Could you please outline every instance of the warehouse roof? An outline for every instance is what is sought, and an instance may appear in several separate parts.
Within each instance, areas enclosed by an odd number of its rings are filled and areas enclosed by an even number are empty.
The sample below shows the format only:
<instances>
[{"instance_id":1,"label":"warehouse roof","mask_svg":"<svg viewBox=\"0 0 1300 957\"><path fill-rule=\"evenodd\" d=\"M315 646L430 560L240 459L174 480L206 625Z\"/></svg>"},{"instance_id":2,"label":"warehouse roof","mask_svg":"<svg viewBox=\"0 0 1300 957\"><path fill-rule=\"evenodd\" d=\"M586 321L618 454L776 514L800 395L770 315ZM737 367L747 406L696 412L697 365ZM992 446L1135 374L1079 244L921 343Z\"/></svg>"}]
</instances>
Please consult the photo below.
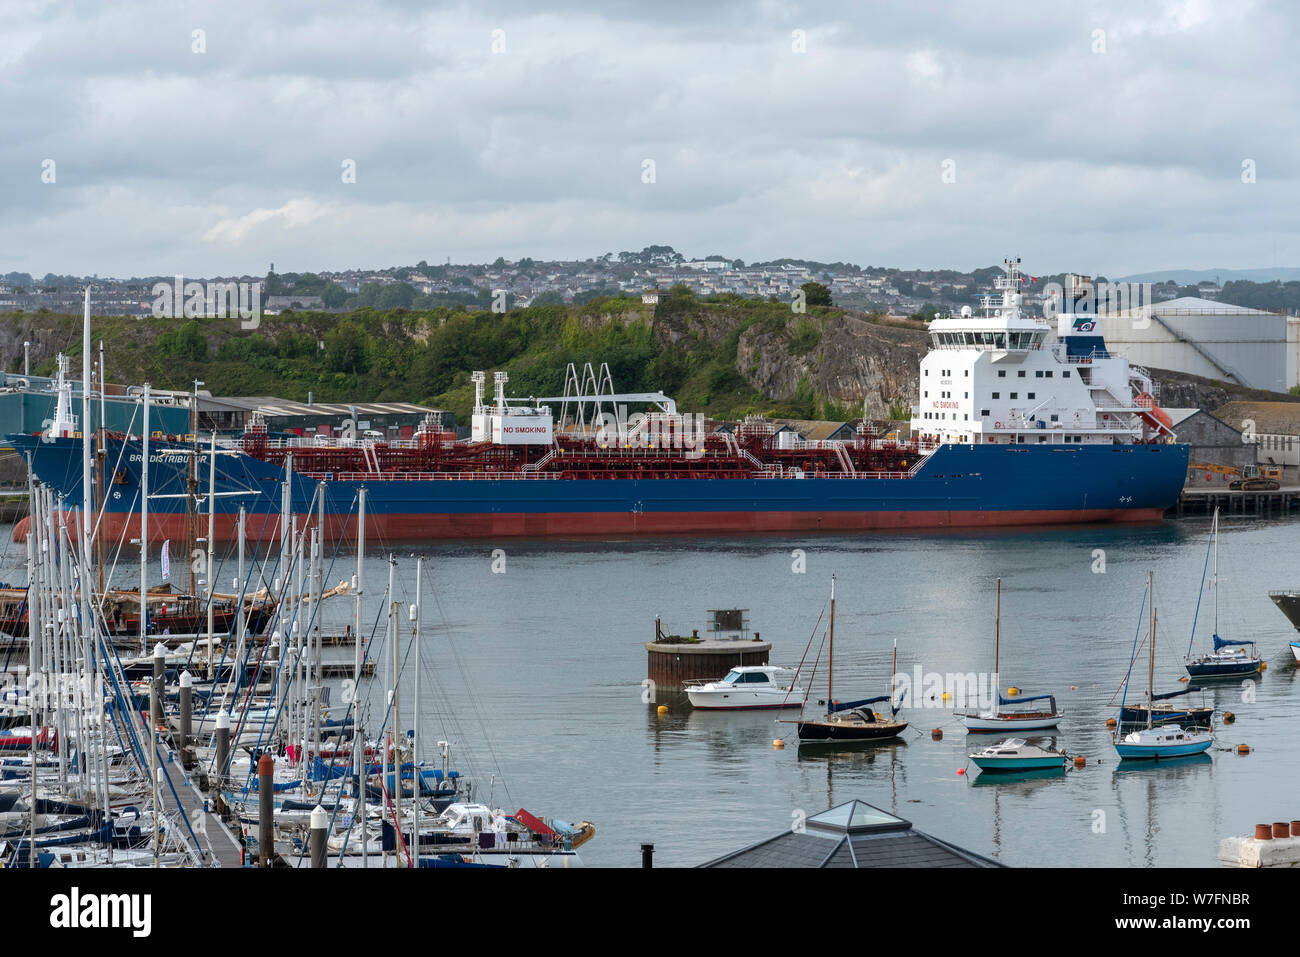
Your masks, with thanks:
<instances>
[{"instance_id":1,"label":"warehouse roof","mask_svg":"<svg viewBox=\"0 0 1300 957\"><path fill-rule=\"evenodd\" d=\"M957 847L918 831L907 821L859 800L852 800L806 819L802 828L785 831L771 838L706 863L702 867L807 867L811 868L946 867L967 868L1004 866L997 862Z\"/></svg>"},{"instance_id":2,"label":"warehouse roof","mask_svg":"<svg viewBox=\"0 0 1300 957\"><path fill-rule=\"evenodd\" d=\"M405 402L383 402L331 403L315 402L311 404L269 396L220 397L200 396L200 409L206 411L221 409L240 409L251 412L258 411L269 417L351 415L354 407L359 415L420 415L440 410Z\"/></svg>"},{"instance_id":3,"label":"warehouse roof","mask_svg":"<svg viewBox=\"0 0 1300 957\"><path fill-rule=\"evenodd\" d=\"M1231 401L1213 412L1215 418L1243 431L1248 431L1244 424L1248 421L1254 422L1252 432L1260 434L1300 435L1300 402L1260 401Z\"/></svg>"}]
</instances>

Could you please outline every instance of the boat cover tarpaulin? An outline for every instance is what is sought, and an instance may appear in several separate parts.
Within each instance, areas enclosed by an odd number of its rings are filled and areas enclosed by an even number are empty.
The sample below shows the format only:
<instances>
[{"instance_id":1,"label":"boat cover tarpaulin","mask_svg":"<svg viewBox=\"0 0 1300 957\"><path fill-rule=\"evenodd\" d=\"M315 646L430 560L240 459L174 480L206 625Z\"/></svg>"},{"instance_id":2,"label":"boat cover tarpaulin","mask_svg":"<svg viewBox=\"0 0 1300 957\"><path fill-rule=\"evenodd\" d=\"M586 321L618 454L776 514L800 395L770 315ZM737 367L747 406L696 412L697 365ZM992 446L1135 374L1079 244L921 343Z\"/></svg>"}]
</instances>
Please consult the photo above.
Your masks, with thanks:
<instances>
[{"instance_id":1,"label":"boat cover tarpaulin","mask_svg":"<svg viewBox=\"0 0 1300 957\"><path fill-rule=\"evenodd\" d=\"M890 695L885 695L867 699L863 699L849 702L839 702L833 701L828 703L828 713L834 713L839 711L848 710L890 700Z\"/></svg>"},{"instance_id":2,"label":"boat cover tarpaulin","mask_svg":"<svg viewBox=\"0 0 1300 957\"><path fill-rule=\"evenodd\" d=\"M1214 646L1216 650L1229 646L1248 645L1252 645L1255 643L1251 640L1233 640L1223 639L1216 634L1213 637Z\"/></svg>"},{"instance_id":3,"label":"boat cover tarpaulin","mask_svg":"<svg viewBox=\"0 0 1300 957\"><path fill-rule=\"evenodd\" d=\"M521 808L513 817L518 822L534 833L542 837L553 838L558 836L554 830L538 818Z\"/></svg>"},{"instance_id":4,"label":"boat cover tarpaulin","mask_svg":"<svg viewBox=\"0 0 1300 957\"><path fill-rule=\"evenodd\" d=\"M1153 700L1167 700L1194 692L1198 692L1204 689L1198 686L1188 687L1188 688L1176 691L1154 695L1152 696Z\"/></svg>"}]
</instances>

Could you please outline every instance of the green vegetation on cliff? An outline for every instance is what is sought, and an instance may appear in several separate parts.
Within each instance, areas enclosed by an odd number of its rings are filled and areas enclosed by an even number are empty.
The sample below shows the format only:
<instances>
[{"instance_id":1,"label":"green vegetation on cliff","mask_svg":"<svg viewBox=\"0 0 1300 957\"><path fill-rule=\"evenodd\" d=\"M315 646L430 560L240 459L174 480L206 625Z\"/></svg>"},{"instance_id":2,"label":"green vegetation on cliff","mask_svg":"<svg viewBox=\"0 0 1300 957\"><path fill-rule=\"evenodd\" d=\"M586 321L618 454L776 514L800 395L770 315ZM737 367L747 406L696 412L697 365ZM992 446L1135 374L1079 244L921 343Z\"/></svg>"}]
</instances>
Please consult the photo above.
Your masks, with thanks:
<instances>
[{"instance_id":1,"label":"green vegetation on cliff","mask_svg":"<svg viewBox=\"0 0 1300 957\"><path fill-rule=\"evenodd\" d=\"M728 418L754 412L805 418L861 415L860 408L817 391L805 376L788 394L765 395L738 366L737 353L742 336L762 334L765 348L814 362L827 320L844 314L832 306L810 306L805 314L795 314L788 303L759 301L731 295L698 300L684 287L675 287L653 308L634 298L600 297L578 306L548 305L499 313L443 308L419 310L362 308L346 314L292 313L263 317L257 329L245 330L237 319L94 318L94 340L104 339L110 381L135 384L147 381L159 389L185 389L197 377L216 395L272 395L304 401L309 391L320 401L415 401L450 409L464 422L472 403L471 371L508 370L512 396L561 394L567 364L608 363L618 391L663 391L676 398L682 408ZM80 354L80 317L35 315L23 318L43 347L32 372L52 374L54 351ZM10 369L18 357L1 356Z\"/></svg>"}]
</instances>

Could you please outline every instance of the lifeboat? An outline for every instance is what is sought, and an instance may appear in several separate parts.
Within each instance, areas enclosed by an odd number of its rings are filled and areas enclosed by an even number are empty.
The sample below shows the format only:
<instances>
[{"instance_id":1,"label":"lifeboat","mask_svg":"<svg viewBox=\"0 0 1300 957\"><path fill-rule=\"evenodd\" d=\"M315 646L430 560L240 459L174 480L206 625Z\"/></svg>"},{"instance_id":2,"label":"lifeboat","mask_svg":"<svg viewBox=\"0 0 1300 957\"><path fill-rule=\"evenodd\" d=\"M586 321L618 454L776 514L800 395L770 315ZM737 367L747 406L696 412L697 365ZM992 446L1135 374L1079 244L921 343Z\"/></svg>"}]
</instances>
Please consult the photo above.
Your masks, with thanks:
<instances>
[{"instance_id":1,"label":"lifeboat","mask_svg":"<svg viewBox=\"0 0 1300 957\"><path fill-rule=\"evenodd\" d=\"M1135 398L1135 404L1143 410L1140 414L1141 419L1152 428L1158 431L1162 430L1172 434L1172 419L1169 414L1155 404L1153 397L1149 393L1143 392Z\"/></svg>"}]
</instances>

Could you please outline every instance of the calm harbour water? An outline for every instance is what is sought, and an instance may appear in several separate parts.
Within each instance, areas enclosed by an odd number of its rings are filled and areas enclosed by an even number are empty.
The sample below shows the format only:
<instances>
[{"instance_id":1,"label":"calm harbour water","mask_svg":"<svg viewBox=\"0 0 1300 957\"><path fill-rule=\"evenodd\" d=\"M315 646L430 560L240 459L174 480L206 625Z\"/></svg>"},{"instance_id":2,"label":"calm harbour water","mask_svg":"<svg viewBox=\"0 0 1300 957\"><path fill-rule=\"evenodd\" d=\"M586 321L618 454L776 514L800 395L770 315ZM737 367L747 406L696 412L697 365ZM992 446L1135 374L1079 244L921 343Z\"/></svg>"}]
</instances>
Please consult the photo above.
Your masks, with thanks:
<instances>
[{"instance_id":1,"label":"calm harbour water","mask_svg":"<svg viewBox=\"0 0 1300 957\"><path fill-rule=\"evenodd\" d=\"M656 865L694 865L772 835L832 804L859 797L937 836L1015 866L1214 866L1218 838L1249 832L1255 822L1300 818L1300 778L1295 730L1300 724L1300 682L1287 643L1296 633L1267 597L1268 590L1300 586L1300 523L1224 519L1220 544L1220 632L1226 637L1254 637L1269 666L1248 697L1241 682L1222 683L1206 697L1217 705L1215 751L1200 763L1119 768L1105 723L1129 660L1148 569L1155 571L1158 608L1157 691L1177 689L1205 557L1207 519L1132 528L1084 527L1037 531L579 542L447 543L395 548L398 601L414 601L415 553L426 556L425 624L421 678L422 750L432 760L438 738L453 742L453 763L478 781L478 797L508 808L596 823L597 835L580 853L588 865L638 866L642 841L656 844ZM831 574L837 575L835 694L845 699L886 693L894 638L898 639L899 671L986 672L992 668L995 579L1002 576L1002 684L1053 691L1067 715L1049 741L1088 758L1088 767L1048 779L999 783L959 773L972 746L1000 740L995 735L967 736L949 710L914 707L899 716L914 723L897 743L859 750L803 752L773 713L693 713L682 698L663 717L641 695L656 614L669 631L703 630L708 608L744 607L763 639L773 641L773 664L796 665L825 606ZM388 568L371 542L365 620L376 621ZM1 528L0 579L25 581L21 551ZM329 631L352 620L351 597L327 604ZM1207 593L1196 634L1201 651L1209 642L1213 607ZM330 583L351 576L356 559L342 554L328 573ZM1146 659L1143 651L1130 699L1146 687ZM806 573L791 572L795 548L806 552ZM493 573L493 547L505 549L505 572ZM402 692L408 716L413 680L407 671ZM234 560L225 562L217 580L229 586ZM1094 573L1096 548L1105 550L1105 573ZM1248 757L1231 753L1241 741L1255 749ZM1236 712L1236 724L1221 725L1224 709ZM119 581L134 584L134 573L124 567Z\"/></svg>"}]
</instances>

